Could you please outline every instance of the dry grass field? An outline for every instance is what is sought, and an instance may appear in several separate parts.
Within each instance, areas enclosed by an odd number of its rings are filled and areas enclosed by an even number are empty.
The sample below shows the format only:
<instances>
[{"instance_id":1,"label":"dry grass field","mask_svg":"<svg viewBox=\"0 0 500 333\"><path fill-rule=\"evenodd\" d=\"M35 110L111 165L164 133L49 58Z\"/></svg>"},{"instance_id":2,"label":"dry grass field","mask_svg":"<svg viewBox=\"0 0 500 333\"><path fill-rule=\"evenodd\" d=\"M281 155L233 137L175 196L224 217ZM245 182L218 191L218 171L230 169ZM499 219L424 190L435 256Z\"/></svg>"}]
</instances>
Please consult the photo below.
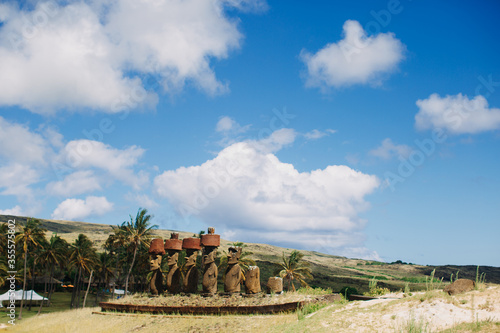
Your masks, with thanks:
<instances>
[{"instance_id":1,"label":"dry grass field","mask_svg":"<svg viewBox=\"0 0 500 333\"><path fill-rule=\"evenodd\" d=\"M302 316L300 312L275 315L233 316L172 316L110 313L102 314L99 308L92 308L52 313L24 320L13 327L5 328L6 332L163 332L340 332L440 332L444 333L459 332L500 332L500 286L486 286L482 289L454 296L450 296L439 290L415 293L411 296L405 297L400 293L386 295L386 298L369 301L339 302L324 307L315 312Z\"/></svg>"}]
</instances>

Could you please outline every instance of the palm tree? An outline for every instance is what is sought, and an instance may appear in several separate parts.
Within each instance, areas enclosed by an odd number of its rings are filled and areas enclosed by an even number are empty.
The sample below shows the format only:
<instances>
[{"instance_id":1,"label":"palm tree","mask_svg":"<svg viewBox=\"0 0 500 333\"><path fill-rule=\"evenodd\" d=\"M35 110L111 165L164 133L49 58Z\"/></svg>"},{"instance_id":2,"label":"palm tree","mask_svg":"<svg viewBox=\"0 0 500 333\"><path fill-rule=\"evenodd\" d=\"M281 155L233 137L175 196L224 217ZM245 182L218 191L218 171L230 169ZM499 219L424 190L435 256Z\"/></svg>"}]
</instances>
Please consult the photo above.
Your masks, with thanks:
<instances>
[{"instance_id":1,"label":"palm tree","mask_svg":"<svg viewBox=\"0 0 500 333\"><path fill-rule=\"evenodd\" d=\"M8 232L8 224L6 223L0 223L0 248L2 249L6 249L7 247L8 241L7 243L8 236L7 238Z\"/></svg>"},{"instance_id":2,"label":"palm tree","mask_svg":"<svg viewBox=\"0 0 500 333\"><path fill-rule=\"evenodd\" d=\"M75 276L75 280L72 297L71 303L71 307L79 307L80 299L80 294L81 276L86 272L90 273L96 263L96 251L93 246L92 242L88 237L83 234L79 234L78 238L75 241L71 246L70 252L69 263L70 267L74 267L77 268L77 272ZM76 297L76 303L74 302Z\"/></svg>"},{"instance_id":3,"label":"palm tree","mask_svg":"<svg viewBox=\"0 0 500 333\"><path fill-rule=\"evenodd\" d=\"M23 295L21 299L21 303L20 310L18 318L20 321L22 318L22 312L24 300L24 295L26 292L26 279L28 255L29 246L38 246L40 241L44 236L46 229L40 227L40 221L35 219L31 218L27 220L26 226L22 227L20 232L16 236L16 241L18 244L22 244L24 255L24 268L23 291Z\"/></svg>"},{"instance_id":4,"label":"palm tree","mask_svg":"<svg viewBox=\"0 0 500 333\"><path fill-rule=\"evenodd\" d=\"M294 280L298 281L303 287L307 287L308 285L305 281L306 278L313 278L311 269L308 262L301 261L304 255L300 252L294 249L287 259L283 251L283 255L282 262L279 264L281 267L276 273L286 281L288 285L288 290L290 290L290 285L293 291L295 291Z\"/></svg>"},{"instance_id":5,"label":"palm tree","mask_svg":"<svg viewBox=\"0 0 500 333\"><path fill-rule=\"evenodd\" d=\"M102 252L104 253L99 253L96 270L96 277L98 282L95 303L97 305L99 294L100 286L101 282L104 282L106 288L109 284L111 278L115 276L112 267L112 258L111 254L107 252Z\"/></svg>"},{"instance_id":6,"label":"palm tree","mask_svg":"<svg viewBox=\"0 0 500 333\"><path fill-rule=\"evenodd\" d=\"M49 269L49 279L48 277L49 285L48 298L50 303L51 296L54 290L54 285L52 282L54 275L54 271L56 266L62 267L64 262L67 258L68 244L66 241L56 234L53 234L50 239L45 245L41 251L38 258L39 262L47 269ZM46 279L44 291L44 296L47 292L47 279ZM40 314L42 308L43 302L42 300L38 313Z\"/></svg>"},{"instance_id":7,"label":"palm tree","mask_svg":"<svg viewBox=\"0 0 500 333\"><path fill-rule=\"evenodd\" d=\"M3 287L3 286L7 280L8 273L7 262L7 258L3 256L0 256L0 288Z\"/></svg>"},{"instance_id":8,"label":"palm tree","mask_svg":"<svg viewBox=\"0 0 500 333\"><path fill-rule=\"evenodd\" d=\"M152 235L152 229L157 228L157 225L150 225L150 221L152 216L147 214L147 209L141 209L140 207L134 220L130 215L130 221L123 222L122 226L119 230L124 233L124 237L126 240L129 248L133 254L132 260L126 277L125 284L125 294L127 296L129 279L136 260L137 252L140 245L148 246Z\"/></svg>"}]
</instances>

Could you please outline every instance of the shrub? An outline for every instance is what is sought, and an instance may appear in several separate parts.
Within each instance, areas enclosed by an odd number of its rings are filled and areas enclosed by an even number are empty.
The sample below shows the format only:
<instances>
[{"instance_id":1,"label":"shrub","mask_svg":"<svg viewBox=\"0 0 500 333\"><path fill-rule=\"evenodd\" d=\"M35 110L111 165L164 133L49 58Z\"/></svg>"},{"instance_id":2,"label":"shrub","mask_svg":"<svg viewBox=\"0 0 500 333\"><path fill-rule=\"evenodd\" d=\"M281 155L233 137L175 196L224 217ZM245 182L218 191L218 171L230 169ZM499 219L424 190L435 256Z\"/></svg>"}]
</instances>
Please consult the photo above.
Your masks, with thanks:
<instances>
[{"instance_id":1,"label":"shrub","mask_svg":"<svg viewBox=\"0 0 500 333\"><path fill-rule=\"evenodd\" d=\"M339 293L345 297L345 299L349 299L349 296L354 294L358 294L358 292L356 288L348 286L344 286L340 291Z\"/></svg>"}]
</instances>

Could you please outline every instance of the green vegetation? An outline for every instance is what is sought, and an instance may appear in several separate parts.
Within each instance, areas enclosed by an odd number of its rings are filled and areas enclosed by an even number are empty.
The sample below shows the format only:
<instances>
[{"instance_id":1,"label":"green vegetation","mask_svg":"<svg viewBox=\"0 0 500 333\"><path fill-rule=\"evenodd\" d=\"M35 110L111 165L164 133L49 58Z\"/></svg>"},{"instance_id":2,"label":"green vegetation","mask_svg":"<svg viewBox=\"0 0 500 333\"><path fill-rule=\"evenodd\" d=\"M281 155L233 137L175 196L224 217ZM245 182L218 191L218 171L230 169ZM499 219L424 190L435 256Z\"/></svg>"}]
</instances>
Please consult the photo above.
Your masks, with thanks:
<instances>
[{"instance_id":1,"label":"green vegetation","mask_svg":"<svg viewBox=\"0 0 500 333\"><path fill-rule=\"evenodd\" d=\"M133 253L132 260L128 269L125 281L125 295L128 292L129 280L136 261L138 251L140 247L148 248L152 234L152 229L157 228L157 225L150 225L151 215L147 214L147 209L139 209L135 218L135 220L130 214L130 221L123 222L122 225L114 229L116 237L122 244L126 244L129 250Z\"/></svg>"},{"instance_id":2,"label":"green vegetation","mask_svg":"<svg viewBox=\"0 0 500 333\"><path fill-rule=\"evenodd\" d=\"M458 324L451 328L442 331L439 333L459 333L480 332L500 332L500 322L495 322L491 320L477 321L470 323L464 323Z\"/></svg>"},{"instance_id":3,"label":"green vegetation","mask_svg":"<svg viewBox=\"0 0 500 333\"><path fill-rule=\"evenodd\" d=\"M45 301L42 309L39 308L38 303L30 311L27 306L23 311L23 318L22 322L31 317L35 317L39 314L43 315L56 312L69 311L69 305L71 301L72 293L68 291L61 292L53 292L49 306ZM95 307L97 303L96 298L96 293L92 292L89 296L87 301L86 308ZM6 308L0 308L0 323L6 323L10 319L6 315ZM101 301L107 301L111 294L106 294ZM83 308L83 301L82 299L80 305L79 303L79 308Z\"/></svg>"},{"instance_id":4,"label":"green vegetation","mask_svg":"<svg viewBox=\"0 0 500 333\"><path fill-rule=\"evenodd\" d=\"M357 295L358 293L357 289L352 287L346 286L339 291L339 292L344 298L349 299L349 296L352 295Z\"/></svg>"},{"instance_id":5,"label":"green vegetation","mask_svg":"<svg viewBox=\"0 0 500 333\"><path fill-rule=\"evenodd\" d=\"M436 269L432 270L432 271L430 276L425 278L426 290L429 291L437 289L440 289L443 281L443 278L439 279L437 279L433 276L435 276Z\"/></svg>"},{"instance_id":6,"label":"green vegetation","mask_svg":"<svg viewBox=\"0 0 500 333\"><path fill-rule=\"evenodd\" d=\"M27 225L23 227L20 232L18 232L15 238L16 243L22 245L23 252L24 258L24 267L23 271L24 275L23 282L23 286L22 290L26 290L27 274L27 267L29 248L32 247L36 248L40 246L41 239L44 239L44 233L46 230L40 227L40 221L32 219L27 221ZM22 313L24 302L24 296L21 300L20 313L19 311L18 319L22 319ZM35 260L33 264L35 266Z\"/></svg>"},{"instance_id":7,"label":"green vegetation","mask_svg":"<svg viewBox=\"0 0 500 333\"><path fill-rule=\"evenodd\" d=\"M429 323L422 318L416 318L414 314L410 314L410 318L401 327L395 329L395 332L408 333L425 333L429 332L430 333L431 331L429 327Z\"/></svg>"},{"instance_id":8,"label":"green vegetation","mask_svg":"<svg viewBox=\"0 0 500 333\"><path fill-rule=\"evenodd\" d=\"M281 264L281 269L275 273L284 279L284 284L288 286L288 290L292 289L294 292L296 289L294 283L296 280L300 283L302 287L307 287L308 285L305 280L306 278L313 279L312 272L311 268L309 267L309 263L302 261L304 254L294 249L287 259L283 251L283 256Z\"/></svg>"},{"instance_id":9,"label":"green vegetation","mask_svg":"<svg viewBox=\"0 0 500 333\"><path fill-rule=\"evenodd\" d=\"M305 305L297 310L297 314L298 320L302 320L307 317L306 316L319 310L325 307L330 304L327 302L319 302L315 303L309 303Z\"/></svg>"},{"instance_id":10,"label":"green vegetation","mask_svg":"<svg viewBox=\"0 0 500 333\"><path fill-rule=\"evenodd\" d=\"M478 290L484 288L486 273L482 272L483 273L479 273L479 266L478 264L476 271L475 285L475 289Z\"/></svg>"},{"instance_id":11,"label":"green vegetation","mask_svg":"<svg viewBox=\"0 0 500 333\"><path fill-rule=\"evenodd\" d=\"M389 293L390 291L389 289L380 287L377 286L378 283L376 279L374 277L369 283L369 291L364 293L365 295L370 296L380 296Z\"/></svg>"}]
</instances>

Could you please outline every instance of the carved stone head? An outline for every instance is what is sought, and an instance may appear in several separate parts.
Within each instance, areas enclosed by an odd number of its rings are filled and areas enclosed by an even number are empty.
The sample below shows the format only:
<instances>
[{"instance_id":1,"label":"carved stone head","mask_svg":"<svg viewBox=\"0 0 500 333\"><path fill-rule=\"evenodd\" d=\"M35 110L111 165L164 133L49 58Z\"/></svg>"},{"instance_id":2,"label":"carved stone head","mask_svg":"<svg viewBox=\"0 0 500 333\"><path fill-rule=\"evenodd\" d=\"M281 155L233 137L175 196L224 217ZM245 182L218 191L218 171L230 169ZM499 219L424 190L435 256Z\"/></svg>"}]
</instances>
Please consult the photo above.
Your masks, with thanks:
<instances>
[{"instance_id":1,"label":"carved stone head","mask_svg":"<svg viewBox=\"0 0 500 333\"><path fill-rule=\"evenodd\" d=\"M161 266L162 256L157 254L150 254L149 259L150 257L150 270L153 271L161 268Z\"/></svg>"},{"instance_id":2,"label":"carved stone head","mask_svg":"<svg viewBox=\"0 0 500 333\"><path fill-rule=\"evenodd\" d=\"M242 248L240 247L230 247L228 250L228 256L227 254L228 259L228 263L229 265L238 263L239 260L241 256L242 250Z\"/></svg>"},{"instance_id":3,"label":"carved stone head","mask_svg":"<svg viewBox=\"0 0 500 333\"><path fill-rule=\"evenodd\" d=\"M178 261L179 255L179 251L177 250L168 250L168 256L167 263L169 266L176 265Z\"/></svg>"},{"instance_id":4,"label":"carved stone head","mask_svg":"<svg viewBox=\"0 0 500 333\"><path fill-rule=\"evenodd\" d=\"M203 264L206 265L215 262L217 249L216 247L204 247L203 252Z\"/></svg>"},{"instance_id":5,"label":"carved stone head","mask_svg":"<svg viewBox=\"0 0 500 333\"><path fill-rule=\"evenodd\" d=\"M198 256L198 252L197 250L187 249L186 252L186 266L191 266L196 265L196 261Z\"/></svg>"}]
</instances>

